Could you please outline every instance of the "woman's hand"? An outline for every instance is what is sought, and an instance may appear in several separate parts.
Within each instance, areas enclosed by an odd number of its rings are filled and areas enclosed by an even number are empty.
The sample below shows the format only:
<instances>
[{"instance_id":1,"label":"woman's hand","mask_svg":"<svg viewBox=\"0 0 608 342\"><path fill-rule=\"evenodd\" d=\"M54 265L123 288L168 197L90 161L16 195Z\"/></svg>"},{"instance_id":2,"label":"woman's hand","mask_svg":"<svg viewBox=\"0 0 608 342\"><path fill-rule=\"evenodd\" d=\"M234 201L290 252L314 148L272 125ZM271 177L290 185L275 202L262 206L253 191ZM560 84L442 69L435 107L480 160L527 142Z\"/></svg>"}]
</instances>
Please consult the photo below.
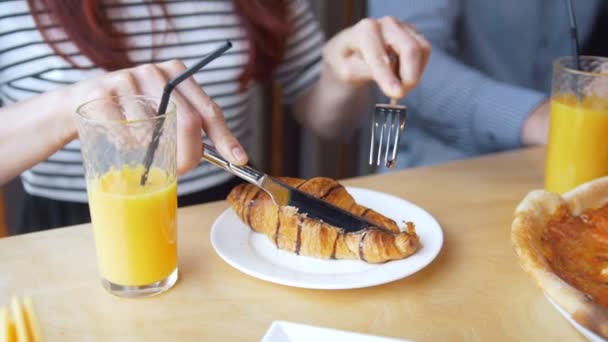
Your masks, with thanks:
<instances>
[{"instance_id":1,"label":"woman's hand","mask_svg":"<svg viewBox=\"0 0 608 342\"><path fill-rule=\"evenodd\" d=\"M400 98L417 85L427 64L431 51L431 45L410 25L402 22L392 17L384 17L376 20L368 18L361 20L355 25L342 31L325 44L323 54L324 60L337 79L343 83L356 86L372 81L376 82L384 94L392 98ZM390 56L391 51L398 57L399 70L394 71Z\"/></svg>"},{"instance_id":2,"label":"woman's hand","mask_svg":"<svg viewBox=\"0 0 608 342\"><path fill-rule=\"evenodd\" d=\"M0 108L0 116L3 120L0 130L0 158L6 167L0 168L0 185L47 158L77 136L75 110L80 104L95 99L111 96L140 94L160 97L167 80L174 77L185 70L184 64L176 60L158 64L150 64L108 73L11 104ZM201 128L207 134L222 156L232 163L241 165L247 162L247 154L228 128L220 109L191 77L180 84L173 92L171 98L177 108L177 161L178 173L182 174L199 164L202 154Z\"/></svg>"},{"instance_id":3,"label":"woman's hand","mask_svg":"<svg viewBox=\"0 0 608 342\"><path fill-rule=\"evenodd\" d=\"M171 95L171 99L177 106L177 155L178 173L182 174L199 164L202 154L201 127L221 154L231 163L242 165L247 162L247 156L243 148L230 131L224 119L223 113L219 107L200 87L193 78L189 78L178 85ZM122 95L131 95L142 94L152 96L161 96L165 85L168 80L183 72L186 68L183 62L176 60L156 64L148 64L109 73L100 76L68 87L66 91L70 92L69 98L77 99L81 103L91 99Z\"/></svg>"}]
</instances>

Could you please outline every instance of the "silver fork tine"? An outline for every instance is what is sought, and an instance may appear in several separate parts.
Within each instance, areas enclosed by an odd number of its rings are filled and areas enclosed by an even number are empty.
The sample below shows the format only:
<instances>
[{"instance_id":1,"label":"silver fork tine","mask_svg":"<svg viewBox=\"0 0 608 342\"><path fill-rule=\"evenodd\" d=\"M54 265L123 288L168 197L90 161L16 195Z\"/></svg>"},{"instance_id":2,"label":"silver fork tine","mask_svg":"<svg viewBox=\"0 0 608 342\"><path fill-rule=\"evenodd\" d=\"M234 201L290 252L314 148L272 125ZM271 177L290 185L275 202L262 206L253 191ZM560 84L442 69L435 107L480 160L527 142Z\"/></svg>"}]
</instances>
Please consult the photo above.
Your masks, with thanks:
<instances>
[{"instance_id":1,"label":"silver fork tine","mask_svg":"<svg viewBox=\"0 0 608 342\"><path fill-rule=\"evenodd\" d=\"M387 161L387 164L391 164L396 158L396 156L400 139L401 133L403 132L405 125L405 120L406 112L402 111L399 111L399 123L398 130L396 133L396 139L395 137L392 153L392 157L390 161Z\"/></svg>"},{"instance_id":2,"label":"silver fork tine","mask_svg":"<svg viewBox=\"0 0 608 342\"><path fill-rule=\"evenodd\" d=\"M373 165L373 155L375 140L375 132L377 128L378 124L377 120L375 115L372 115L371 137L370 146L369 161L369 165Z\"/></svg>"},{"instance_id":3,"label":"silver fork tine","mask_svg":"<svg viewBox=\"0 0 608 342\"><path fill-rule=\"evenodd\" d=\"M382 153L383 142L384 132L387 125L387 114L385 110L381 110L380 113L383 117L383 124L382 124L380 133L378 149L377 160L377 166L379 166L381 161Z\"/></svg>"},{"instance_id":4,"label":"silver fork tine","mask_svg":"<svg viewBox=\"0 0 608 342\"><path fill-rule=\"evenodd\" d=\"M389 110L386 115L387 117L387 121L389 122L390 126L387 131L386 147L385 152L384 160L385 164L388 162L388 158L390 147L391 138L391 134L394 129L395 124L394 122L394 118L398 115L393 110Z\"/></svg>"}]
</instances>

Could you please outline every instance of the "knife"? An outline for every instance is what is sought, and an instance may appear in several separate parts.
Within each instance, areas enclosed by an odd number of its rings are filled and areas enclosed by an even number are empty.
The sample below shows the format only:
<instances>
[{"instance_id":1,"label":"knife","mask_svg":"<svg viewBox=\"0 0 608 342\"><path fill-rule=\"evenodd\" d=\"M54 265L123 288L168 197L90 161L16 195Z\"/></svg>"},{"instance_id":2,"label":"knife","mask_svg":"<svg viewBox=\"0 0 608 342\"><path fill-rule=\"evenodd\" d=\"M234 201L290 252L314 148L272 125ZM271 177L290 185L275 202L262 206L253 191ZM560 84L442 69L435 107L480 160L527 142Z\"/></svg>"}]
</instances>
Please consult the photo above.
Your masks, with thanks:
<instances>
[{"instance_id":1,"label":"knife","mask_svg":"<svg viewBox=\"0 0 608 342\"><path fill-rule=\"evenodd\" d=\"M298 208L300 213L304 213L311 218L331 225L343 229L348 232L357 232L375 226L374 224L345 210L288 185L281 181L257 170L249 166L241 166L235 165L229 162L220 155L214 147L204 143L203 158L209 162L229 172L246 181L259 187L267 193L275 203L280 206L292 206Z\"/></svg>"}]
</instances>

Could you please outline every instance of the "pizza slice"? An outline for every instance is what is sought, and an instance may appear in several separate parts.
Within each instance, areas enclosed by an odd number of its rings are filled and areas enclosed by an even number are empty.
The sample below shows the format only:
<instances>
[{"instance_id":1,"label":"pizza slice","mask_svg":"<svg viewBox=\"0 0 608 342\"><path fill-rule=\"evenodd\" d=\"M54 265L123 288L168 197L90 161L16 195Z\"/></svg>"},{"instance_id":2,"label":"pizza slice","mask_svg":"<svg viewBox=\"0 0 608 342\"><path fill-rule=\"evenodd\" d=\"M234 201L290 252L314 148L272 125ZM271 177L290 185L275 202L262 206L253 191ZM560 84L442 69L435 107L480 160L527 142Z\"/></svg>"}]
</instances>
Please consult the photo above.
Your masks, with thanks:
<instances>
[{"instance_id":1,"label":"pizza slice","mask_svg":"<svg viewBox=\"0 0 608 342\"><path fill-rule=\"evenodd\" d=\"M530 274L541 288L580 324L608 339L608 176L582 185L562 196L543 190L533 191L526 196L516 209L511 232L512 243L524 270Z\"/></svg>"}]
</instances>

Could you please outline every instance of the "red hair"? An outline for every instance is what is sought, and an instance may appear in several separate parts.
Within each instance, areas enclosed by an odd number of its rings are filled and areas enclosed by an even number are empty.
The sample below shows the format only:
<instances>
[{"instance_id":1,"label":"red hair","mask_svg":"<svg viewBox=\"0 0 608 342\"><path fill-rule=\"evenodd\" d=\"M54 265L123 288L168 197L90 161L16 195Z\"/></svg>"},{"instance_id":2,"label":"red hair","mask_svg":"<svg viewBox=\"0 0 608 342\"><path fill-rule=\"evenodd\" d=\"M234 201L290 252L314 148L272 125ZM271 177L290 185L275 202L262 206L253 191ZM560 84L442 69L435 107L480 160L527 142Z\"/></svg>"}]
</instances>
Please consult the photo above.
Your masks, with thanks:
<instances>
[{"instance_id":1,"label":"red hair","mask_svg":"<svg viewBox=\"0 0 608 342\"><path fill-rule=\"evenodd\" d=\"M98 67L111 71L134 66L134 62L130 60L127 54L128 41L112 24L111 20L102 5L103 0L74 0L68 1L46 0L27 0L36 25L46 43L52 48L54 52L75 67L82 67L59 48L58 42L50 37L48 29L50 25L58 25L65 33L68 39L87 57ZM288 20L288 6L285 0L233 0L233 4L247 35L250 45L248 62L239 79L242 90L252 80L263 80L269 77L282 60L291 26ZM170 15L163 0L147 0L148 11L155 6L160 8L166 20L170 23Z\"/></svg>"}]
</instances>

